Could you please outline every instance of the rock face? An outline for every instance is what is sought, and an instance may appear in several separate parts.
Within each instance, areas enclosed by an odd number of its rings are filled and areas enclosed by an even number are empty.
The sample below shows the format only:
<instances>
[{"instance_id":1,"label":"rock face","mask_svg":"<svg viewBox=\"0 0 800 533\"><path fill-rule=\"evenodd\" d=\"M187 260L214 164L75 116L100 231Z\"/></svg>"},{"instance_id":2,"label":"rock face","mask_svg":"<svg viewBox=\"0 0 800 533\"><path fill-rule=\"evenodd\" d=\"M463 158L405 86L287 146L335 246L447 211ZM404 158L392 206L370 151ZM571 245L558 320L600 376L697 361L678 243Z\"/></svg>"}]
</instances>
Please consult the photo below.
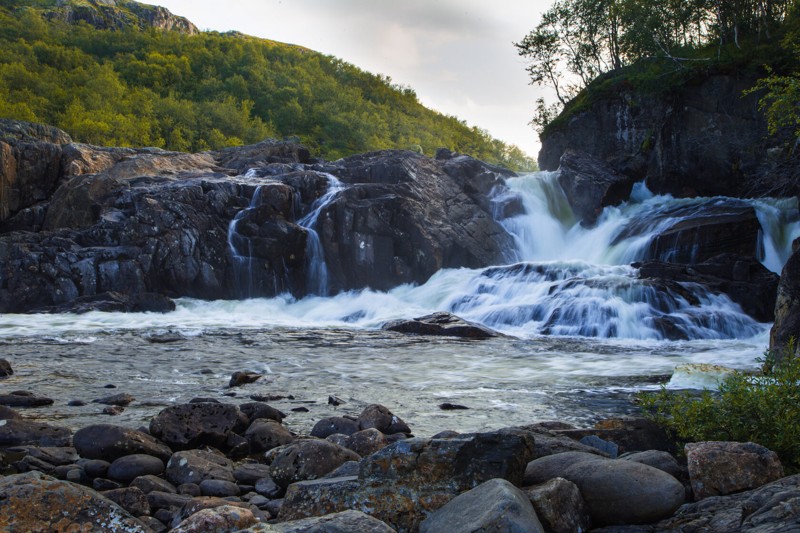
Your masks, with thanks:
<instances>
[{"instance_id":1,"label":"rock face","mask_svg":"<svg viewBox=\"0 0 800 533\"><path fill-rule=\"evenodd\" d=\"M776 297L774 323L770 332L770 351L779 359L796 355L800 341L800 321L800 252L795 242L793 246L794 250L782 271ZM790 353L790 345L794 341L793 349L794 353Z\"/></svg>"},{"instance_id":2,"label":"rock face","mask_svg":"<svg viewBox=\"0 0 800 533\"><path fill-rule=\"evenodd\" d=\"M645 178L651 190L686 196L744 196L766 194L781 196L795 194L800 176L799 153L791 155L781 149L786 139L768 137L765 119L758 109L756 95L742 96L743 91L755 85L754 77L698 74L697 79L659 95L634 90L618 89L609 94L598 96L589 108L548 129L542 138L539 165L543 170L556 170L563 154L570 149L582 150L599 159L610 163L618 172L637 180Z\"/></svg>"},{"instance_id":3,"label":"rock face","mask_svg":"<svg viewBox=\"0 0 800 533\"><path fill-rule=\"evenodd\" d=\"M755 443L717 442L688 443L685 448L691 485L695 498L699 500L712 496L724 495L756 488L783 477L784 471L777 454Z\"/></svg>"},{"instance_id":4,"label":"rock face","mask_svg":"<svg viewBox=\"0 0 800 533\"><path fill-rule=\"evenodd\" d=\"M143 29L150 28L168 31L174 31L191 35L198 33L197 27L186 18L173 15L170 11L162 7L143 4L128 0L90 0L86 2L68 1L58 2L57 6L44 12L46 16L72 24L83 22L100 29L120 29L131 26L137 26Z\"/></svg>"},{"instance_id":5,"label":"rock face","mask_svg":"<svg viewBox=\"0 0 800 533\"><path fill-rule=\"evenodd\" d=\"M442 267L483 267L503 261L512 239L494 218L489 194L504 187L505 172L465 156L449 154L436 161L411 152L375 152L328 163L313 162L304 146L274 141L202 154L181 154L152 149L111 149L72 144L64 132L44 126L8 121L0 122L0 312L115 310L170 310L170 305L157 298L184 296L218 299L273 295L288 291L300 297L310 292L332 292L361 288L388 289L403 283L422 283ZM309 245L309 230L300 224L317 208L315 229L322 244L322 258ZM315 205L336 178L343 187L323 206ZM327 283L311 270L325 260Z\"/></svg>"}]
</instances>

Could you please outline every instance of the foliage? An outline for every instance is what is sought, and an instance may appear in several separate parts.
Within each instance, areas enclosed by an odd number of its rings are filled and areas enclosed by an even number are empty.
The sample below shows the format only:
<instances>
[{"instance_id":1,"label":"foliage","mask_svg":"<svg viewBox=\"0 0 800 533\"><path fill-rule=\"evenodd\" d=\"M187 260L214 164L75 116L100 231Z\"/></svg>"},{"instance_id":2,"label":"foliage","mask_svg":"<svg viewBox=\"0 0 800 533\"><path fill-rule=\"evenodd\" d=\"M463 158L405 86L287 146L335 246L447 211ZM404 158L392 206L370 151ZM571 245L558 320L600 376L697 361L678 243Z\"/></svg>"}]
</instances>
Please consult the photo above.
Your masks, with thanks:
<instances>
[{"instance_id":1,"label":"foliage","mask_svg":"<svg viewBox=\"0 0 800 533\"><path fill-rule=\"evenodd\" d=\"M641 402L648 416L675 434L679 443L714 440L722 440L758 443L778 453L787 472L800 472L800 448L797 444L800 440L800 358L794 353L794 347L790 346L786 356L777 359L768 352L763 360L763 372L757 375L735 372L724 380L716 392L705 391L698 396L687 392L675 393L662 389L659 393L639 395Z\"/></svg>"},{"instance_id":2,"label":"foliage","mask_svg":"<svg viewBox=\"0 0 800 533\"><path fill-rule=\"evenodd\" d=\"M704 66L713 61L730 60L744 47L757 48L761 43L770 41L791 14L797 0L556 0L537 26L520 43L515 43L519 55L527 59L531 83L552 87L561 109L599 76L608 72L621 72L624 67L661 60L662 70L682 70L698 61ZM553 114L551 105L538 105L533 122L541 131Z\"/></svg>"},{"instance_id":3,"label":"foliage","mask_svg":"<svg viewBox=\"0 0 800 533\"><path fill-rule=\"evenodd\" d=\"M206 32L195 35L141 28L136 24L118 24L116 29L99 29L82 22L67 24L51 13L64 4L49 0L0 1L0 117L49 123L64 129L78 141L104 145L155 146L173 150L198 151L260 141L267 137L296 137L323 158L334 159L364 151L384 149L420 149L430 155L441 146L517 170L532 170L536 164L517 148L493 138L486 131L421 106L413 90L393 84L389 77L367 73L341 60L299 47L241 35ZM115 21L135 17L132 1L119 3ZM83 0L65 2L71 7L91 6ZM113 6L102 6L106 15Z\"/></svg>"}]
</instances>

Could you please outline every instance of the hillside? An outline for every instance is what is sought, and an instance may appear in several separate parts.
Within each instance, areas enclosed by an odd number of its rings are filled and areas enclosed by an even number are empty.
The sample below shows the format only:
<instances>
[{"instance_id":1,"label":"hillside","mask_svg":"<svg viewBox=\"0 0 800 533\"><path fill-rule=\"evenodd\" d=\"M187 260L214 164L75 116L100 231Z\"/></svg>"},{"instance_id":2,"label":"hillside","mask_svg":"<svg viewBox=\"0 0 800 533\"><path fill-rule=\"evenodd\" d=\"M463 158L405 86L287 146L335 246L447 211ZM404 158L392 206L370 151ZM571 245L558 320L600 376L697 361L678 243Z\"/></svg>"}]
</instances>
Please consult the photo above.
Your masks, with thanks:
<instances>
[{"instance_id":1,"label":"hillside","mask_svg":"<svg viewBox=\"0 0 800 533\"><path fill-rule=\"evenodd\" d=\"M411 149L431 155L441 146L516 170L532 169L535 163L519 149L491 137L486 131L423 107L412 88L397 86L386 76L371 74L341 60L299 47L234 33L198 32L192 23L165 10L125 0L0 0L0 117L52 124L67 131L76 141L110 146L153 146L180 151L199 151L257 142L269 137L298 139L319 156L330 160L361 152L384 149Z\"/></svg>"}]
</instances>

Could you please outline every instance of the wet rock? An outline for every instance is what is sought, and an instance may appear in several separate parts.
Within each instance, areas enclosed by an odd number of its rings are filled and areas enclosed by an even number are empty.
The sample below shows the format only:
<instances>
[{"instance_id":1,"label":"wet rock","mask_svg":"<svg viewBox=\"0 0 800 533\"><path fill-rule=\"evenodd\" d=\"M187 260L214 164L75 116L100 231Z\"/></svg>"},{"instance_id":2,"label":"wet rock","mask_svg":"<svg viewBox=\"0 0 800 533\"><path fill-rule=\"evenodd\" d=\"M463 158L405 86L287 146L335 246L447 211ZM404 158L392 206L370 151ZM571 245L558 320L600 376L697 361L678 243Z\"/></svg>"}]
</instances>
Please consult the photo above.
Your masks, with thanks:
<instances>
[{"instance_id":1,"label":"wet rock","mask_svg":"<svg viewBox=\"0 0 800 533\"><path fill-rule=\"evenodd\" d=\"M349 477L358 476L360 469L360 463L357 461L347 461L340 466L334 470L325 475L324 478L330 478Z\"/></svg>"},{"instance_id":2,"label":"wet rock","mask_svg":"<svg viewBox=\"0 0 800 533\"><path fill-rule=\"evenodd\" d=\"M519 531L544 533L544 530L526 494L505 479L494 479L485 482L471 490L459 495L441 508L435 511L420 524L419 533L433 533L443 531Z\"/></svg>"},{"instance_id":3,"label":"wet rock","mask_svg":"<svg viewBox=\"0 0 800 533\"><path fill-rule=\"evenodd\" d=\"M10 363L8 360L0 358L0 377L6 377L10 376L14 374L14 372Z\"/></svg>"},{"instance_id":4,"label":"wet rock","mask_svg":"<svg viewBox=\"0 0 800 533\"><path fill-rule=\"evenodd\" d=\"M102 495L115 503L124 509L133 516L149 515L151 510L145 493L138 488L134 487L128 487L104 491Z\"/></svg>"},{"instance_id":5,"label":"wet rock","mask_svg":"<svg viewBox=\"0 0 800 533\"><path fill-rule=\"evenodd\" d=\"M245 403L239 405L240 410L245 414L251 423L258 419L269 419L280 423L287 416L282 412L261 401L256 401Z\"/></svg>"},{"instance_id":6,"label":"wet rock","mask_svg":"<svg viewBox=\"0 0 800 533\"><path fill-rule=\"evenodd\" d=\"M234 531L243 529L255 525L258 521L250 510L228 505L207 509L203 509L193 514L184 520L175 528L171 530L174 533L204 533L214 531Z\"/></svg>"},{"instance_id":7,"label":"wet rock","mask_svg":"<svg viewBox=\"0 0 800 533\"><path fill-rule=\"evenodd\" d=\"M255 420L246 431L245 435L251 451L253 453L265 452L274 448L288 444L296 438L289 431L278 422L268 419L261 418Z\"/></svg>"},{"instance_id":8,"label":"wet rock","mask_svg":"<svg viewBox=\"0 0 800 533\"><path fill-rule=\"evenodd\" d=\"M109 523L113 523L116 532L146 533L148 528L122 508L89 488L55 479L37 472L0 477L0 529L11 531L86 531L104 531Z\"/></svg>"},{"instance_id":9,"label":"wet rock","mask_svg":"<svg viewBox=\"0 0 800 533\"><path fill-rule=\"evenodd\" d=\"M140 489L143 493L147 494L154 491L157 491L176 494L177 490L175 486L169 482L155 475L144 475L135 479L130 483L130 487L135 487Z\"/></svg>"},{"instance_id":10,"label":"wet rock","mask_svg":"<svg viewBox=\"0 0 800 533\"><path fill-rule=\"evenodd\" d=\"M238 387L247 384L253 383L262 377L262 375L254 372L238 371L233 373L230 379L228 384L229 388Z\"/></svg>"},{"instance_id":11,"label":"wet rock","mask_svg":"<svg viewBox=\"0 0 800 533\"><path fill-rule=\"evenodd\" d=\"M102 413L108 415L113 416L117 416L123 413L124 412L124 408L120 406L108 406L103 409Z\"/></svg>"},{"instance_id":12,"label":"wet rock","mask_svg":"<svg viewBox=\"0 0 800 533\"><path fill-rule=\"evenodd\" d=\"M204 479L199 485L202 496L210 496L223 498L233 496L238 496L240 492L239 486L235 483L229 481L214 479Z\"/></svg>"},{"instance_id":13,"label":"wet rock","mask_svg":"<svg viewBox=\"0 0 800 533\"><path fill-rule=\"evenodd\" d=\"M232 462L223 456L215 453L201 450L186 450L173 454L166 466L166 479L176 486L186 483L193 483L197 484L206 479L216 479L234 482Z\"/></svg>"},{"instance_id":14,"label":"wet rock","mask_svg":"<svg viewBox=\"0 0 800 533\"><path fill-rule=\"evenodd\" d=\"M13 409L5 406L0 405L0 420L4 420L17 419L21 418L21 415Z\"/></svg>"},{"instance_id":15,"label":"wet rock","mask_svg":"<svg viewBox=\"0 0 800 533\"><path fill-rule=\"evenodd\" d=\"M52 399L38 396L26 391L15 391L8 394L0 395L0 405L8 407L39 407L51 405L55 402Z\"/></svg>"},{"instance_id":16,"label":"wet rock","mask_svg":"<svg viewBox=\"0 0 800 533\"><path fill-rule=\"evenodd\" d=\"M81 429L76 432L72 443L82 457L93 459L102 459L108 461L113 461L123 456L135 454L143 454L155 456L164 461L168 461L172 454L172 450L152 436L140 431L120 426L108 424L95 424Z\"/></svg>"},{"instance_id":17,"label":"wet rock","mask_svg":"<svg viewBox=\"0 0 800 533\"><path fill-rule=\"evenodd\" d=\"M629 199L634 180L617 172L608 164L584 152L573 150L568 150L561 156L559 182L564 191L572 209L581 220L582 224L588 227L593 226L604 207L616 205Z\"/></svg>"},{"instance_id":18,"label":"wet rock","mask_svg":"<svg viewBox=\"0 0 800 533\"><path fill-rule=\"evenodd\" d=\"M497 337L498 333L482 325L464 320L450 313L441 312L408 320L402 319L389 322L383 325L384 330L410 334L445 336L477 339Z\"/></svg>"},{"instance_id":19,"label":"wet rock","mask_svg":"<svg viewBox=\"0 0 800 533\"><path fill-rule=\"evenodd\" d=\"M770 351L778 361L795 355L800 347L800 343L797 342L800 336L800 242L796 241L792 245L793 251L782 270L776 296L774 322L770 332Z\"/></svg>"},{"instance_id":20,"label":"wet rock","mask_svg":"<svg viewBox=\"0 0 800 533\"><path fill-rule=\"evenodd\" d=\"M350 419L341 417L330 417L319 420L314 426L311 431L311 436L324 439L330 435L336 434L351 435L359 430L359 422Z\"/></svg>"},{"instance_id":21,"label":"wet rock","mask_svg":"<svg viewBox=\"0 0 800 533\"><path fill-rule=\"evenodd\" d=\"M116 459L110 466L107 474L110 479L121 482L128 483L141 476L150 475L161 475L165 470L165 466L162 460L153 456L142 454L133 454Z\"/></svg>"},{"instance_id":22,"label":"wet rock","mask_svg":"<svg viewBox=\"0 0 800 533\"><path fill-rule=\"evenodd\" d=\"M569 480L577 485L591 512L592 523L598 526L628 524L645 524L654 522L672 515L685 500L685 489L679 481L662 471L643 464L603 458L580 452L566 452L541 458L531 462L526 468L524 481L526 485L540 484L557 477Z\"/></svg>"},{"instance_id":23,"label":"wet rock","mask_svg":"<svg viewBox=\"0 0 800 533\"><path fill-rule=\"evenodd\" d=\"M327 533L350 532L377 533L393 533L395 530L383 522L359 511L350 510L323 516L278 523L271 526L271 532L278 533Z\"/></svg>"},{"instance_id":24,"label":"wet rock","mask_svg":"<svg viewBox=\"0 0 800 533\"><path fill-rule=\"evenodd\" d=\"M0 447L9 447L26 445L49 446L62 447L72 445L72 433L69 429L42 423L19 419L7 419L0 421Z\"/></svg>"},{"instance_id":25,"label":"wet rock","mask_svg":"<svg viewBox=\"0 0 800 533\"><path fill-rule=\"evenodd\" d=\"M258 494L271 499L280 497L283 493L283 489L274 482L270 475L257 480L255 484L255 490Z\"/></svg>"},{"instance_id":26,"label":"wet rock","mask_svg":"<svg viewBox=\"0 0 800 533\"><path fill-rule=\"evenodd\" d=\"M237 483L247 485L255 485L258 480L270 477L269 470L269 465L258 463L246 463L238 466L233 473L235 479Z\"/></svg>"},{"instance_id":27,"label":"wet rock","mask_svg":"<svg viewBox=\"0 0 800 533\"><path fill-rule=\"evenodd\" d=\"M235 405L207 403L198 403L174 406L163 410L150 421L150 434L161 440L174 449L188 449L208 445L220 448L224 448L230 432L241 433L247 426L247 418Z\"/></svg>"},{"instance_id":28,"label":"wet rock","mask_svg":"<svg viewBox=\"0 0 800 533\"><path fill-rule=\"evenodd\" d=\"M605 453L595 448L581 444L576 440L557 432L568 431L575 428L566 429L559 425L556 429L550 430L540 424L533 424L516 428L518 429L529 432L535 436L535 451L534 458L538 458L570 451L576 451L594 454L601 456L606 457Z\"/></svg>"},{"instance_id":29,"label":"wet rock","mask_svg":"<svg viewBox=\"0 0 800 533\"><path fill-rule=\"evenodd\" d=\"M591 521L589 509L576 485L569 481L562 478L554 478L542 484L523 489L525 493L530 500L538 517L546 530L555 533L572 533L578 531L588 531L591 525Z\"/></svg>"},{"instance_id":30,"label":"wet rock","mask_svg":"<svg viewBox=\"0 0 800 533\"><path fill-rule=\"evenodd\" d=\"M389 443L383 433L374 428L359 431L349 436L346 440L345 447L353 451L361 457L365 457L387 446Z\"/></svg>"},{"instance_id":31,"label":"wet rock","mask_svg":"<svg viewBox=\"0 0 800 533\"><path fill-rule=\"evenodd\" d=\"M371 404L366 407L359 416L357 422L360 430L374 428L387 435L399 433L411 434L411 431L408 425L401 419L395 415L387 407L377 404Z\"/></svg>"},{"instance_id":32,"label":"wet rock","mask_svg":"<svg viewBox=\"0 0 800 533\"><path fill-rule=\"evenodd\" d=\"M107 461L95 459L88 459L82 458L76 463L83 468L90 477L97 478L106 477L111 464ZM68 462L63 464L69 464Z\"/></svg>"},{"instance_id":33,"label":"wet rock","mask_svg":"<svg viewBox=\"0 0 800 533\"><path fill-rule=\"evenodd\" d=\"M55 305L45 305L35 306L25 311L44 313L60 313L83 314L95 311L108 312L146 312L167 313L175 310L175 302L164 295L148 292L141 292L137 293L114 291L105 291L97 294L75 297L66 302L59 302L54 298ZM132 272L133 266L124 266L120 267L116 265L112 267L115 272L121 270L128 275L132 275L140 279L141 275ZM136 286L127 288L127 290L138 290L143 281Z\"/></svg>"},{"instance_id":34,"label":"wet rock","mask_svg":"<svg viewBox=\"0 0 800 533\"><path fill-rule=\"evenodd\" d=\"M440 404L439 405L438 407L442 410L467 410L470 408L469 407L462 405L458 404L446 403L448 402Z\"/></svg>"},{"instance_id":35,"label":"wet rock","mask_svg":"<svg viewBox=\"0 0 800 533\"><path fill-rule=\"evenodd\" d=\"M280 486L285 488L292 483L299 481L319 478L338 467L345 462L360 459L358 455L347 449L324 440L311 439L313 440L300 440L279 448L270 465L270 474L274 481Z\"/></svg>"},{"instance_id":36,"label":"wet rock","mask_svg":"<svg viewBox=\"0 0 800 533\"><path fill-rule=\"evenodd\" d=\"M67 405L73 407L81 407L86 405L86 402L82 400L70 400Z\"/></svg>"},{"instance_id":37,"label":"wet rock","mask_svg":"<svg viewBox=\"0 0 800 533\"><path fill-rule=\"evenodd\" d=\"M310 411L307 407L301 406L300 407L292 408L291 411L297 413L306 413L310 412Z\"/></svg>"},{"instance_id":38,"label":"wet rock","mask_svg":"<svg viewBox=\"0 0 800 533\"><path fill-rule=\"evenodd\" d=\"M120 406L124 407L135 401L135 397L129 394L125 393L122 393L114 395L105 397L93 400L94 403L97 403L114 406Z\"/></svg>"},{"instance_id":39,"label":"wet rock","mask_svg":"<svg viewBox=\"0 0 800 533\"><path fill-rule=\"evenodd\" d=\"M756 488L783 477L783 467L777 454L755 443L720 442L708 442L690 443L685 446L690 480L694 496L698 500L711 496L724 495Z\"/></svg>"},{"instance_id":40,"label":"wet rock","mask_svg":"<svg viewBox=\"0 0 800 533\"><path fill-rule=\"evenodd\" d=\"M333 405L335 407L346 403L346 402L336 396L330 395L328 398L328 403L329 405Z\"/></svg>"}]
</instances>

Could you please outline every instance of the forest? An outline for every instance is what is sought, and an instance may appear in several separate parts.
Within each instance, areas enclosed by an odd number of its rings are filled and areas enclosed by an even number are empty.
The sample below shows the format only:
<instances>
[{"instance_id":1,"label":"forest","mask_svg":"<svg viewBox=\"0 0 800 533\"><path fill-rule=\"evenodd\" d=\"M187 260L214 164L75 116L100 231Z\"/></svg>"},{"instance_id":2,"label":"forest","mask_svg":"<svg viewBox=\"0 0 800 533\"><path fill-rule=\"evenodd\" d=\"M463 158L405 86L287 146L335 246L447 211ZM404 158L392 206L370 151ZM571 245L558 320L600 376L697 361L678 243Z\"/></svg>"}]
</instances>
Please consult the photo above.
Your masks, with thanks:
<instances>
[{"instance_id":1,"label":"forest","mask_svg":"<svg viewBox=\"0 0 800 533\"><path fill-rule=\"evenodd\" d=\"M551 104L540 98L532 122L541 131L587 87L615 76L625 77L626 83L638 84L643 88L668 89L671 83L682 83L696 71L725 70L739 72L756 70L762 79L754 89L766 89L761 103L773 130L785 126L798 125L798 103L800 99L800 6L796 0L556 0L535 28L516 45L519 55L526 59L532 84L550 87L555 99Z\"/></svg>"},{"instance_id":2,"label":"forest","mask_svg":"<svg viewBox=\"0 0 800 533\"><path fill-rule=\"evenodd\" d=\"M340 59L295 46L233 33L202 32L192 35L129 24L111 29L99 29L84 22L69 23L47 15L51 10L67 4L95 5L77 0L58 3L54 0L0 1L0 117L52 124L68 132L76 141L107 146L152 146L178 151L200 151L258 142L268 137L299 140L321 158L334 159L360 152L384 149L408 149L431 155L441 146L516 170L532 170L536 163L517 147L494 138L486 131L453 117L424 108L413 89L395 84L388 76L368 73Z\"/></svg>"}]
</instances>

